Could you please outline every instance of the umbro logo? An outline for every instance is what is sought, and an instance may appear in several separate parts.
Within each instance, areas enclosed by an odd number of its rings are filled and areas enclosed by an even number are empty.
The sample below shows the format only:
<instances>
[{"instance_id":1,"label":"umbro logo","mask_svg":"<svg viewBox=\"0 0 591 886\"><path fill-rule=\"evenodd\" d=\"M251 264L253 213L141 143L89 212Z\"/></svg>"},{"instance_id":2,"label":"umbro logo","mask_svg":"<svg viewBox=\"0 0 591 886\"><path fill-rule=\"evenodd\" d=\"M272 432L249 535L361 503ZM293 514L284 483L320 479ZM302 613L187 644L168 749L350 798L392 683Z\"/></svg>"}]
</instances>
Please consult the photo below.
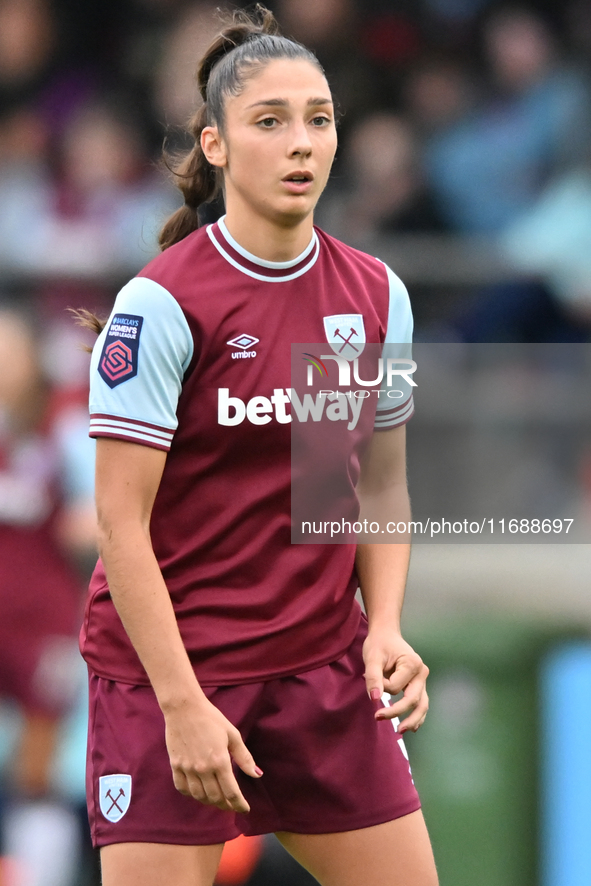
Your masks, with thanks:
<instances>
[{"instance_id":1,"label":"umbro logo","mask_svg":"<svg viewBox=\"0 0 591 886\"><path fill-rule=\"evenodd\" d=\"M255 344L259 342L258 338L246 334L242 334L228 341L227 345L240 348L240 349L245 350L251 348Z\"/></svg>"},{"instance_id":2,"label":"umbro logo","mask_svg":"<svg viewBox=\"0 0 591 886\"><path fill-rule=\"evenodd\" d=\"M259 339L253 336L243 333L226 342L226 344L232 347L241 349L232 353L232 358L248 358L255 357L257 353L256 351L252 350L252 347L259 342Z\"/></svg>"}]
</instances>

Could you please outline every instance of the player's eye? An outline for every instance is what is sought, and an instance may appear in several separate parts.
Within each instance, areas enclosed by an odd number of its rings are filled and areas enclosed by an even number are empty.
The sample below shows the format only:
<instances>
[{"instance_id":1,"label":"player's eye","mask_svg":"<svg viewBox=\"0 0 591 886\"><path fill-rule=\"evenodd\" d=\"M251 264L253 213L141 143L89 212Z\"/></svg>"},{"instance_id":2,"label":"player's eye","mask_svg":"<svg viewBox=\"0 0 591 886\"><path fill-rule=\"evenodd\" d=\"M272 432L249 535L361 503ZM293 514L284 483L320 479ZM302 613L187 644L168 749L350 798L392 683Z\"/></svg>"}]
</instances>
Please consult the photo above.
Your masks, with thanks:
<instances>
[{"instance_id":1,"label":"player's eye","mask_svg":"<svg viewBox=\"0 0 591 886\"><path fill-rule=\"evenodd\" d=\"M278 121L273 117L268 117L258 121L258 125L264 128L273 128Z\"/></svg>"},{"instance_id":2,"label":"player's eye","mask_svg":"<svg viewBox=\"0 0 591 886\"><path fill-rule=\"evenodd\" d=\"M312 120L312 124L316 127L321 127L326 125L330 123L330 118L323 116L315 116Z\"/></svg>"}]
</instances>

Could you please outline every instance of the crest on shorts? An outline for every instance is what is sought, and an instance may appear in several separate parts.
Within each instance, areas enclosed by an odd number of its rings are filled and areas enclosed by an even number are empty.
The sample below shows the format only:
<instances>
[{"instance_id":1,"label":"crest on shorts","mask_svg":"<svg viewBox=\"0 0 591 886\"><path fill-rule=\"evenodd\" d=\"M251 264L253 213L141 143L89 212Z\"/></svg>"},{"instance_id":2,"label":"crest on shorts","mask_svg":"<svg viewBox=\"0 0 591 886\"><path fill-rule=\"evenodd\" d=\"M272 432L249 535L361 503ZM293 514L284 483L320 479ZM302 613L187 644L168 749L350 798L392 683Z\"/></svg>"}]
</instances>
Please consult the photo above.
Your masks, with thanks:
<instances>
[{"instance_id":1,"label":"crest on shorts","mask_svg":"<svg viewBox=\"0 0 591 886\"><path fill-rule=\"evenodd\" d=\"M362 314L341 314L328 316L323 318L326 337L334 352L348 360L352 360L360 356L364 349L366 336Z\"/></svg>"},{"instance_id":2,"label":"crest on shorts","mask_svg":"<svg viewBox=\"0 0 591 886\"><path fill-rule=\"evenodd\" d=\"M130 805L132 786L132 779L131 775L125 774L114 774L106 776L99 777L99 798L100 808L102 813L106 819L114 823L118 822L126 813Z\"/></svg>"},{"instance_id":3,"label":"crest on shorts","mask_svg":"<svg viewBox=\"0 0 591 886\"><path fill-rule=\"evenodd\" d=\"M122 383L136 377L138 370L138 355L140 335L143 322L143 317L137 315L115 314L109 325L99 363L98 370L101 377L111 389Z\"/></svg>"}]
</instances>

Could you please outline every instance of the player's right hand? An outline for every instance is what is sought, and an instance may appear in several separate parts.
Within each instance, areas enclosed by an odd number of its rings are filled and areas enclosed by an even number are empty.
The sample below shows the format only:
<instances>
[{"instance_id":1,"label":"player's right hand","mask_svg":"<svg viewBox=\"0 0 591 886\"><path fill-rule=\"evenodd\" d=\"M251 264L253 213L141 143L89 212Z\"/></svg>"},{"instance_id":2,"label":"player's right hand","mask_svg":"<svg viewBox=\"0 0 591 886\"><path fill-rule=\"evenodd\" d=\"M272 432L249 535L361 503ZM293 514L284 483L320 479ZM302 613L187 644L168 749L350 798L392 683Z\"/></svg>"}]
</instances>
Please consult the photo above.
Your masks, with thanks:
<instances>
[{"instance_id":1,"label":"player's right hand","mask_svg":"<svg viewBox=\"0 0 591 886\"><path fill-rule=\"evenodd\" d=\"M189 703L165 714L166 740L175 787L184 795L191 796L203 803L224 810L247 813L250 808L239 787L232 768L231 757L247 775L258 779L263 773L258 767L243 741L240 733L214 705L205 700Z\"/></svg>"}]
</instances>

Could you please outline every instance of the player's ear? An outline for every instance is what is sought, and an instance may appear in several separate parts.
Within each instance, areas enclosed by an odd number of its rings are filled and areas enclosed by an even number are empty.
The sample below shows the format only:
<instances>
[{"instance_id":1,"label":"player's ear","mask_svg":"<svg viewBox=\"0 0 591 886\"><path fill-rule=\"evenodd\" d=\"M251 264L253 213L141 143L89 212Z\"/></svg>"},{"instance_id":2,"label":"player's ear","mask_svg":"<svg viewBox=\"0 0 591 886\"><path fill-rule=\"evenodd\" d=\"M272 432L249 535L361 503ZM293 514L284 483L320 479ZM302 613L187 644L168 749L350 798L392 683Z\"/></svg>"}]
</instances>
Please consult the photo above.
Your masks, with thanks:
<instances>
[{"instance_id":1,"label":"player's ear","mask_svg":"<svg viewBox=\"0 0 591 886\"><path fill-rule=\"evenodd\" d=\"M227 152L225 142L217 126L205 126L201 133L200 141L203 152L207 160L212 166L223 167L227 166Z\"/></svg>"}]
</instances>

